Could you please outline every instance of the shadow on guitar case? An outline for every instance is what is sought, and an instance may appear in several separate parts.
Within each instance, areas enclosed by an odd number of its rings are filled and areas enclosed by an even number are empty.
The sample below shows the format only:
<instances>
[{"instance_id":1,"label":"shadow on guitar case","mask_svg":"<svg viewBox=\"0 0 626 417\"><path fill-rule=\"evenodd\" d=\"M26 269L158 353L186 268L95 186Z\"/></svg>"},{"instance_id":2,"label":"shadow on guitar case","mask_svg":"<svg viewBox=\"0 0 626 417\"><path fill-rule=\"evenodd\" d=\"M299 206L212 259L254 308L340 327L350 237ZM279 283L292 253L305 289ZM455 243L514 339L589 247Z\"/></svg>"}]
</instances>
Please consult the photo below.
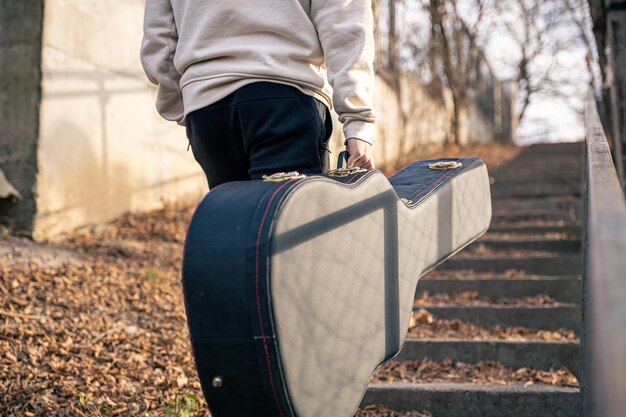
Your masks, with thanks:
<instances>
[{"instance_id":1,"label":"shadow on guitar case","mask_svg":"<svg viewBox=\"0 0 626 417\"><path fill-rule=\"evenodd\" d=\"M323 175L301 175L297 173L278 173L260 181L230 182L210 191L198 207L189 226L183 261L183 285L191 341L202 388L213 417L273 416L282 417L349 417L354 414L376 369L400 351L407 333L416 287L420 277L482 235L488 228L491 218L491 201L487 168L480 158L469 158L415 161L387 180L381 171L342 167L343 154L337 169Z\"/></svg>"}]
</instances>

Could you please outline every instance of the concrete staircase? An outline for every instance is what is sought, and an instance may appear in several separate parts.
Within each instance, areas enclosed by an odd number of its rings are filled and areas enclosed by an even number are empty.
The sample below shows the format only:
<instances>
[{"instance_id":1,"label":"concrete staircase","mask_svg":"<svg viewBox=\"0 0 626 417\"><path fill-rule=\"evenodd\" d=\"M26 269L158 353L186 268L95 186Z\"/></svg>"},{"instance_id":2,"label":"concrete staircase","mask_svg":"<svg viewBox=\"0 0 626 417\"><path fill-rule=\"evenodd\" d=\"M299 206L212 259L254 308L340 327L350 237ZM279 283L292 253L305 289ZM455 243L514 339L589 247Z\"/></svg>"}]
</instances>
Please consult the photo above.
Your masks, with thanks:
<instances>
[{"instance_id":1,"label":"concrete staircase","mask_svg":"<svg viewBox=\"0 0 626 417\"><path fill-rule=\"evenodd\" d=\"M472 291L495 300L505 298L512 302L478 306L458 304L420 306L439 319L455 319L483 326L522 326L533 329L555 330L564 327L580 335L582 288L581 224L582 220L583 144L531 145L515 159L492 173L493 217L491 230L479 240L420 280L415 298L443 294L457 294ZM528 384L517 383L503 384L434 382L424 383L393 382L372 382L364 398L361 407L374 404L384 405L399 412L417 411L430 413L433 417L578 416L581 402L579 388L540 383ZM473 364L483 361L496 361L510 369L529 368L543 370L556 370L565 367L579 378L579 341L507 340L484 340L433 338L429 339L408 339L403 349L393 361L413 361L426 358L440 362L449 358L454 362ZM557 301L557 305L525 305L514 300L538 295L546 295Z\"/></svg>"}]
</instances>

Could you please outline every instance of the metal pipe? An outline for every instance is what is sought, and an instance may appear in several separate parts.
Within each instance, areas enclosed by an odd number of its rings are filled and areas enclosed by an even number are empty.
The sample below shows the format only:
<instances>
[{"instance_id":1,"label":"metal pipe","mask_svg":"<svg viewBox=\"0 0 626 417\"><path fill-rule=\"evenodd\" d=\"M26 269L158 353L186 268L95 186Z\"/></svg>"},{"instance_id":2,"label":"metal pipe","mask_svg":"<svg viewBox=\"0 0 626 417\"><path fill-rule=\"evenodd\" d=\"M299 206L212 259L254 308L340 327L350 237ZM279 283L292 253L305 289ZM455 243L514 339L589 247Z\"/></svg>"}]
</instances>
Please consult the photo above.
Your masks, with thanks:
<instances>
[{"instance_id":1,"label":"metal pipe","mask_svg":"<svg viewBox=\"0 0 626 417\"><path fill-rule=\"evenodd\" d=\"M612 160L609 146L598 113L594 95L590 93L586 100L585 113L586 135L585 247L585 270L583 280L583 293L582 376L583 416L614 417L623 416L626 409L626 201Z\"/></svg>"}]
</instances>

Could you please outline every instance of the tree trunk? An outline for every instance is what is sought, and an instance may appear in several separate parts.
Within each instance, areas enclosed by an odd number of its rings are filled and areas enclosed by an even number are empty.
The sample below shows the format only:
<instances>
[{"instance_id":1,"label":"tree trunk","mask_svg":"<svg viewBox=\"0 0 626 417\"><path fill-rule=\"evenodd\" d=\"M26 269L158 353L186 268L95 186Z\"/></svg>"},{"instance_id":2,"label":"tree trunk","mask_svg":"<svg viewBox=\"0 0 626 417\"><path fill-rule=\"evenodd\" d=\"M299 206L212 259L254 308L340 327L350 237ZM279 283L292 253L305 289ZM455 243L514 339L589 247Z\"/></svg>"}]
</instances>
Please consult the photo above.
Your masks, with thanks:
<instances>
[{"instance_id":1,"label":"tree trunk","mask_svg":"<svg viewBox=\"0 0 626 417\"><path fill-rule=\"evenodd\" d=\"M448 144L453 144L459 146L461 145L460 140L461 134L461 130L460 115L461 111L460 106L461 104L458 96L453 91L453 111L452 126L452 130L453 136Z\"/></svg>"},{"instance_id":2,"label":"tree trunk","mask_svg":"<svg viewBox=\"0 0 626 417\"><path fill-rule=\"evenodd\" d=\"M381 0L372 0L372 7L374 23L374 27L375 51L375 64L378 66L385 65L380 61L384 55L382 52L381 47L380 21L381 9Z\"/></svg>"},{"instance_id":3,"label":"tree trunk","mask_svg":"<svg viewBox=\"0 0 626 417\"><path fill-rule=\"evenodd\" d=\"M388 66L393 73L398 67L398 40L396 24L396 0L389 0L389 7L388 50L388 60L389 58Z\"/></svg>"}]
</instances>

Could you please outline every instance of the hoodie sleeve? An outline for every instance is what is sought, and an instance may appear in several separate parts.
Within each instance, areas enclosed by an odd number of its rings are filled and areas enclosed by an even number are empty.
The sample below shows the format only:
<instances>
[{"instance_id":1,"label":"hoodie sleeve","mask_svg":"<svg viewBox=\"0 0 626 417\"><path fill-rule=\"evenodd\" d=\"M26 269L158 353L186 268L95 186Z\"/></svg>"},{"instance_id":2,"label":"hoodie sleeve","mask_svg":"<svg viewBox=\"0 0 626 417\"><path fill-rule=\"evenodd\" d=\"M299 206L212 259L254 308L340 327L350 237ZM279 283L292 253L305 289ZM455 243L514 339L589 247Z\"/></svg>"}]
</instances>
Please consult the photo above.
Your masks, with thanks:
<instances>
[{"instance_id":1,"label":"hoodie sleeve","mask_svg":"<svg viewBox=\"0 0 626 417\"><path fill-rule=\"evenodd\" d=\"M180 87L181 74L177 72L173 62L178 40L178 33L170 0L146 0L144 20L144 33L140 53L141 62L148 79L157 86L157 109L163 118L184 125L184 113L182 95Z\"/></svg>"},{"instance_id":2,"label":"hoodie sleeve","mask_svg":"<svg viewBox=\"0 0 626 417\"><path fill-rule=\"evenodd\" d=\"M375 81L373 68L374 52L372 0L311 0L311 18L316 28L321 43L328 72L328 80L333 88L333 103L341 121L346 139L355 137L371 143L373 139L375 121L377 116L372 107L373 90Z\"/></svg>"}]
</instances>

